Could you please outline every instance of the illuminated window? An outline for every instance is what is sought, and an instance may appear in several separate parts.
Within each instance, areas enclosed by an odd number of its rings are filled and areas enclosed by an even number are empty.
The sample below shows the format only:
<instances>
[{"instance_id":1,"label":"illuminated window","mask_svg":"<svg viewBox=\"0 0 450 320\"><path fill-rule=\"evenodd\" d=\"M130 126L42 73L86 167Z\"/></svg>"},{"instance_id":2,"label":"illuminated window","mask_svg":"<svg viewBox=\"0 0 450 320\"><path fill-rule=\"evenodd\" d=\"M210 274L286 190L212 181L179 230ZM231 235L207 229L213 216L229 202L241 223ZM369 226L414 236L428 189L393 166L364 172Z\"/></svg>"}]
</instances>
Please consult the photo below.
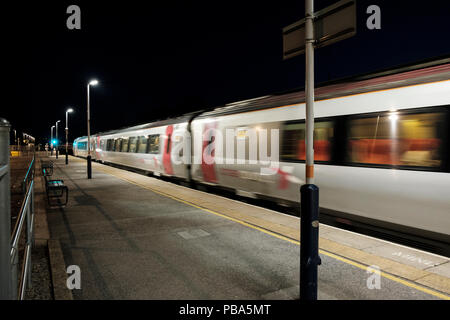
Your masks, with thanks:
<instances>
[{"instance_id":1,"label":"illuminated window","mask_svg":"<svg viewBox=\"0 0 450 320\"><path fill-rule=\"evenodd\" d=\"M129 151L127 152L134 153L136 152L137 137L133 137L129 138Z\"/></svg>"},{"instance_id":2,"label":"illuminated window","mask_svg":"<svg viewBox=\"0 0 450 320\"><path fill-rule=\"evenodd\" d=\"M128 152L128 148L129 140L128 138L124 138L122 141L121 152Z\"/></svg>"},{"instance_id":3,"label":"illuminated window","mask_svg":"<svg viewBox=\"0 0 450 320\"><path fill-rule=\"evenodd\" d=\"M160 151L160 136L158 135L149 135L148 142L149 140L149 153L154 153L158 154Z\"/></svg>"},{"instance_id":4,"label":"illuminated window","mask_svg":"<svg viewBox=\"0 0 450 320\"><path fill-rule=\"evenodd\" d=\"M306 149L305 148L305 133L306 127L305 123L291 123L284 126L282 146L282 157L287 160L305 160ZM323 121L319 122L316 122L314 128L314 161L330 161L331 157L331 146L334 135L334 131L333 122L329 121Z\"/></svg>"},{"instance_id":5,"label":"illuminated window","mask_svg":"<svg viewBox=\"0 0 450 320\"><path fill-rule=\"evenodd\" d=\"M140 153L146 153L147 151L147 137L143 136L140 136L138 140L138 148L137 152Z\"/></svg>"},{"instance_id":6,"label":"illuminated window","mask_svg":"<svg viewBox=\"0 0 450 320\"><path fill-rule=\"evenodd\" d=\"M100 142L100 149L103 151L105 151L105 142L107 142L103 139L101 139Z\"/></svg>"},{"instance_id":7,"label":"illuminated window","mask_svg":"<svg viewBox=\"0 0 450 320\"><path fill-rule=\"evenodd\" d=\"M114 150L112 151L120 152L121 148L122 138L119 138L115 139L115 143Z\"/></svg>"},{"instance_id":8,"label":"illuminated window","mask_svg":"<svg viewBox=\"0 0 450 320\"><path fill-rule=\"evenodd\" d=\"M77 142L77 149L82 150L87 150L87 142Z\"/></svg>"},{"instance_id":9,"label":"illuminated window","mask_svg":"<svg viewBox=\"0 0 450 320\"><path fill-rule=\"evenodd\" d=\"M114 141L114 139L108 139L107 142L107 151L113 151Z\"/></svg>"},{"instance_id":10,"label":"illuminated window","mask_svg":"<svg viewBox=\"0 0 450 320\"><path fill-rule=\"evenodd\" d=\"M375 117L369 117L350 120L348 132L348 149L347 158L349 162L357 163L398 165L428 167L439 167L441 164L441 133L445 116L443 113L402 114L397 112L388 112Z\"/></svg>"}]
</instances>

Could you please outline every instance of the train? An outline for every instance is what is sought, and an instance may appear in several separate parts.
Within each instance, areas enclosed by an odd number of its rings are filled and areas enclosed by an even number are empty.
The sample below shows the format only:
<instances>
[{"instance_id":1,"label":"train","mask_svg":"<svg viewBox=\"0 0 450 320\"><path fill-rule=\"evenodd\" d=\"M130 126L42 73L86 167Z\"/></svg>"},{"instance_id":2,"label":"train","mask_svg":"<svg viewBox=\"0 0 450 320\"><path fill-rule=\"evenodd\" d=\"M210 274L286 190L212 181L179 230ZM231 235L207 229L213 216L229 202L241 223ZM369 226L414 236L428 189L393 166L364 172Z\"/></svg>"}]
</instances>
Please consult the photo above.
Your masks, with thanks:
<instances>
[{"instance_id":1,"label":"train","mask_svg":"<svg viewBox=\"0 0 450 320\"><path fill-rule=\"evenodd\" d=\"M450 57L418 64L329 83L315 87L314 169L315 183L319 188L320 213L332 216L343 221L357 222L413 238L426 239L444 246L448 255L450 240ZM76 138L73 144L74 156L88 157L88 146L93 160L140 170L153 175L167 177L198 186L224 189L245 197L268 200L284 206L299 206L301 185L305 183L305 91L292 91L231 103L226 105L173 118L91 135L91 142L85 137Z\"/></svg>"}]
</instances>

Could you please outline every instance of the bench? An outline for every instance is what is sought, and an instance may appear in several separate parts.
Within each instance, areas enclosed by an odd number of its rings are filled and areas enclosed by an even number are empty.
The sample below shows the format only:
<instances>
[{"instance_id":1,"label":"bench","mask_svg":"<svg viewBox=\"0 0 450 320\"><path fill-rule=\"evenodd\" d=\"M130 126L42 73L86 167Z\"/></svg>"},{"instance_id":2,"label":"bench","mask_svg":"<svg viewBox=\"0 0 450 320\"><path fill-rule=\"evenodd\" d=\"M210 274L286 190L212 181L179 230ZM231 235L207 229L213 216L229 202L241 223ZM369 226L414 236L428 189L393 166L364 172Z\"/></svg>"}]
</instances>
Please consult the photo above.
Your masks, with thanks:
<instances>
[{"instance_id":1,"label":"bench","mask_svg":"<svg viewBox=\"0 0 450 320\"><path fill-rule=\"evenodd\" d=\"M60 206L66 205L68 201L68 187L64 183L63 179L48 179L53 173L53 167L50 168L52 169L46 168L42 170L45 181L46 192L47 194L47 198L49 206L52 206L52 202L51 199L58 199L58 203L59 207ZM65 202L63 203L60 202L59 199L63 197L65 193Z\"/></svg>"},{"instance_id":2,"label":"bench","mask_svg":"<svg viewBox=\"0 0 450 320\"><path fill-rule=\"evenodd\" d=\"M53 162L51 161L42 161L41 164L41 169L45 177L45 175L51 176L53 173Z\"/></svg>"}]
</instances>

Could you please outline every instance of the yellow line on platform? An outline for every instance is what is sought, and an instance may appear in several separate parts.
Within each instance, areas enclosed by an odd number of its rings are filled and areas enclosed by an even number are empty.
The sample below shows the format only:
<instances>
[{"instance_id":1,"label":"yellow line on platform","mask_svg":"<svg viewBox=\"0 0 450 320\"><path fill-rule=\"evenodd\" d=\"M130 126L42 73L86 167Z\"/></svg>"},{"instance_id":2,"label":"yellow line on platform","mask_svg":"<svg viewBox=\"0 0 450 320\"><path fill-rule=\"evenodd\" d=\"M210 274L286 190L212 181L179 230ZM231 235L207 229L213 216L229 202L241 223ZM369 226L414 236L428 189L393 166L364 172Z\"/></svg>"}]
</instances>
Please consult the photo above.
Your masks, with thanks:
<instances>
[{"instance_id":1,"label":"yellow line on platform","mask_svg":"<svg viewBox=\"0 0 450 320\"><path fill-rule=\"evenodd\" d=\"M172 199L177 201L227 219L248 227L270 235L279 239L287 241L294 244L300 245L299 241L290 238L270 231L266 229L257 226L235 218L225 215L209 209L202 207L190 202L160 191L148 186L138 183L105 170L103 168L99 168L104 172L135 185ZM411 282L385 272L380 271L380 275L386 278L401 284L417 290L445 300L450 300L450 296L444 294ZM319 253L356 267L365 271L368 270L369 266L354 261L324 250L319 248Z\"/></svg>"}]
</instances>

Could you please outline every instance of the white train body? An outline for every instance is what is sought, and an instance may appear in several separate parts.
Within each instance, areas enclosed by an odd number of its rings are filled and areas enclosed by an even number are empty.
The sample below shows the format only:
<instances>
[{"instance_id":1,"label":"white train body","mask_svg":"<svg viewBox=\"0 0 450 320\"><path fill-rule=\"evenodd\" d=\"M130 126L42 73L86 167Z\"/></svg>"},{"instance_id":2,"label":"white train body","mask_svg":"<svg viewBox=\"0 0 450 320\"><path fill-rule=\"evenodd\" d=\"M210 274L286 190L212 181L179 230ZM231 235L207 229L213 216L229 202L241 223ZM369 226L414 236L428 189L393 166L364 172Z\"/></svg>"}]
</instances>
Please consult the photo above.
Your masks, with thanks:
<instances>
[{"instance_id":1,"label":"white train body","mask_svg":"<svg viewBox=\"0 0 450 320\"><path fill-rule=\"evenodd\" d=\"M317 137L316 163L314 172L315 183L320 189L320 208L338 215L390 227L400 232L413 233L450 244L450 63L439 66L351 83L323 87L316 90L315 115L316 127L324 129L316 135L328 134L328 140ZM213 185L233 190L242 195L257 198L266 198L282 203L298 203L300 199L299 189L305 180L305 167L299 142L290 138L300 136L305 117L303 92L244 101L197 115L91 136L92 159L122 165L201 184ZM257 131L278 132L279 142L278 157L269 165L263 165L259 158L251 164L247 132L252 129ZM148 137L159 135L159 146L150 153L147 145L146 153L107 151L107 140L128 139L132 137ZM226 139L228 130L235 132L233 151L228 154L225 140L219 148L216 141L204 136L205 132L213 127ZM238 164L236 150L239 138L247 144L245 164ZM207 164L198 161L208 146L215 149L213 163ZM75 140L74 155L86 157L87 151L77 147L88 141L86 137ZM375 122L376 126L372 138L363 136L373 132L372 126ZM391 137L380 137L388 131L389 125ZM264 174L260 173L262 167L271 168ZM272 141L268 139L266 146L270 151ZM258 156L262 144L258 139ZM395 129L401 120L401 129Z\"/></svg>"}]
</instances>

